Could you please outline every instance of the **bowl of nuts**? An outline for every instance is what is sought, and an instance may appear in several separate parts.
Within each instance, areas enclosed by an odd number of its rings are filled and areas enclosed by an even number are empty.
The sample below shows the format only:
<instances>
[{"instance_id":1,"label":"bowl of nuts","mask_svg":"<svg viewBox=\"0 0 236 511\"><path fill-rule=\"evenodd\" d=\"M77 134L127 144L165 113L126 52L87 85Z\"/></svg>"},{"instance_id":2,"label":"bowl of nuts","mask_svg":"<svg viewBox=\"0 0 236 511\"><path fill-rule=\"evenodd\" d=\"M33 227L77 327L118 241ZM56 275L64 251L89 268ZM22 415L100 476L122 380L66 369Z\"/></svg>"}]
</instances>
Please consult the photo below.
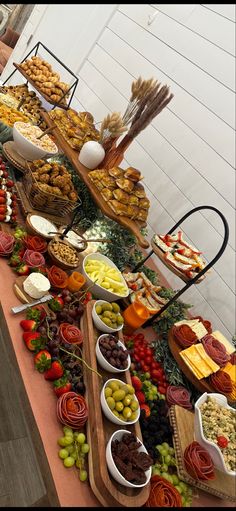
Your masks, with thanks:
<instances>
[{"instance_id":1,"label":"bowl of nuts","mask_svg":"<svg viewBox=\"0 0 236 511\"><path fill-rule=\"evenodd\" d=\"M54 264L64 269L73 269L77 268L80 262L79 256L75 248L71 246L68 242L60 239L59 237L55 236L48 244L48 253Z\"/></svg>"}]
</instances>

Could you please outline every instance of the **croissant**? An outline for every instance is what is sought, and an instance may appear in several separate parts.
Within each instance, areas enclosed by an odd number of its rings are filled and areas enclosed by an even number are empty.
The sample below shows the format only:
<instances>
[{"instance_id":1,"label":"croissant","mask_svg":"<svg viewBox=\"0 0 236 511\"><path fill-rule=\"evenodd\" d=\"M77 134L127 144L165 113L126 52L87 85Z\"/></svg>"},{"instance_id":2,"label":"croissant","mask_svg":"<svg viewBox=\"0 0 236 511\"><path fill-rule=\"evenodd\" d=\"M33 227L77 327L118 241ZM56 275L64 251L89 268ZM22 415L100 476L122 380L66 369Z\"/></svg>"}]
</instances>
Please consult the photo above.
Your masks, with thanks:
<instances>
[{"instance_id":1,"label":"croissant","mask_svg":"<svg viewBox=\"0 0 236 511\"><path fill-rule=\"evenodd\" d=\"M51 96L51 100L58 103L60 102L61 98L60 96L56 94L52 94Z\"/></svg>"},{"instance_id":2,"label":"croissant","mask_svg":"<svg viewBox=\"0 0 236 511\"><path fill-rule=\"evenodd\" d=\"M44 87L51 88L55 87L54 86L53 82L49 81L47 81L44 83Z\"/></svg>"}]
</instances>

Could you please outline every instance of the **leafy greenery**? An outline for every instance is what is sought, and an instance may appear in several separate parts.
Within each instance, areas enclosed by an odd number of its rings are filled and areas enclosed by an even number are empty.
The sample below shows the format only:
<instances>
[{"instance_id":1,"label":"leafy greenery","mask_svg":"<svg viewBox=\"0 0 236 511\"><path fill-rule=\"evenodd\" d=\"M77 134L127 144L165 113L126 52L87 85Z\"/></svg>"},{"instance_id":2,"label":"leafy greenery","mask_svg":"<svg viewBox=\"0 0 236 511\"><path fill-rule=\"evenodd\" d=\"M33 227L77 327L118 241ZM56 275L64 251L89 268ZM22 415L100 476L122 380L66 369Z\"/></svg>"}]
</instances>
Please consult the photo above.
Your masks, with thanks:
<instances>
[{"instance_id":1,"label":"leafy greenery","mask_svg":"<svg viewBox=\"0 0 236 511\"><path fill-rule=\"evenodd\" d=\"M187 309L193 306L184 302L177 300L171 304L152 324L153 328L157 334L161 335L165 337L167 336L169 330L175 322L185 319L187 317L186 315ZM177 293L173 289L163 287L159 294L163 298L169 300Z\"/></svg>"}]
</instances>

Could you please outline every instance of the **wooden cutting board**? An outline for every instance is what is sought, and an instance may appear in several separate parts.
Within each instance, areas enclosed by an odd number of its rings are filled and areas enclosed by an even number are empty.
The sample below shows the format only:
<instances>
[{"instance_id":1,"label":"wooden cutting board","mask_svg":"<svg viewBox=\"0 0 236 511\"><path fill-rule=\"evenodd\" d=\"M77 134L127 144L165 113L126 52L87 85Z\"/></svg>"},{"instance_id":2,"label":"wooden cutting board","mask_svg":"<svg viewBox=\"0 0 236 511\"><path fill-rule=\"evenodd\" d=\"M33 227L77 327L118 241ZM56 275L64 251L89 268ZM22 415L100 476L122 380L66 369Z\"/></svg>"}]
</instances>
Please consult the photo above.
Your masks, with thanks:
<instances>
[{"instance_id":1,"label":"wooden cutting board","mask_svg":"<svg viewBox=\"0 0 236 511\"><path fill-rule=\"evenodd\" d=\"M131 380L130 371L114 374L104 370L98 366L95 351L95 346L98 336L102 334L94 327L91 313L94 301L90 301L87 305L83 316L81 320L81 327L84 336L83 349L83 356L89 366L101 374L102 378L90 370L84 364L84 377L86 388L86 400L88 404L89 412L89 419L87 423L87 438L90 445L90 452L88 457L89 471L89 479L91 487L95 495L104 507L132 507L134 508L143 506L148 499L150 488L150 483L146 486L140 489L134 488L128 488L117 483L110 475L108 471L105 452L107 443L112 433L120 429L126 429L132 432L142 441L142 437L139 422L129 426L120 426L109 421L103 414L100 403L100 393L104 382L111 378L116 378L130 384ZM121 331L118 338L122 341L123 337Z\"/></svg>"},{"instance_id":2,"label":"wooden cutting board","mask_svg":"<svg viewBox=\"0 0 236 511\"><path fill-rule=\"evenodd\" d=\"M231 501L236 501L236 478L228 475L216 469L215 472L216 477L214 480L204 481L200 481L196 480L189 475L185 468L184 461L184 452L187 446L195 440L194 435L194 413L187 410L180 406L174 405L169 409L169 416L171 424L173 428L173 439L177 464L177 471L180 479L189 484L223 499Z\"/></svg>"},{"instance_id":3,"label":"wooden cutting board","mask_svg":"<svg viewBox=\"0 0 236 511\"><path fill-rule=\"evenodd\" d=\"M36 299L29 296L25 291L23 287L23 283L27 277L28 276L21 276L17 277L13 285L13 289L18 299L23 303L31 303L35 301L36 301ZM49 291L44 294L50 294L50 291ZM46 304L44 301L43 305L46 306Z\"/></svg>"}]
</instances>

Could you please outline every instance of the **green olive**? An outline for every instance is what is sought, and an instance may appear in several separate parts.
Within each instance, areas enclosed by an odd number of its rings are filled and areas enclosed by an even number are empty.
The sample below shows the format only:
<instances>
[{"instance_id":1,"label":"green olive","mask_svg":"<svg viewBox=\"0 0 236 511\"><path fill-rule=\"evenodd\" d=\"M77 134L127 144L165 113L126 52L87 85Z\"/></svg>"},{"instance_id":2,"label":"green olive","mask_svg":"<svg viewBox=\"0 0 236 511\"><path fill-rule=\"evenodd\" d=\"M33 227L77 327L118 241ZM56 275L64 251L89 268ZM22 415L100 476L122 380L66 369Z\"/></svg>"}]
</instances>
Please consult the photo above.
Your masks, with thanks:
<instances>
[{"instance_id":1,"label":"green olive","mask_svg":"<svg viewBox=\"0 0 236 511\"><path fill-rule=\"evenodd\" d=\"M111 303L113 310L113 312L118 313L120 312L120 308L118 304L114 302Z\"/></svg>"}]
</instances>

